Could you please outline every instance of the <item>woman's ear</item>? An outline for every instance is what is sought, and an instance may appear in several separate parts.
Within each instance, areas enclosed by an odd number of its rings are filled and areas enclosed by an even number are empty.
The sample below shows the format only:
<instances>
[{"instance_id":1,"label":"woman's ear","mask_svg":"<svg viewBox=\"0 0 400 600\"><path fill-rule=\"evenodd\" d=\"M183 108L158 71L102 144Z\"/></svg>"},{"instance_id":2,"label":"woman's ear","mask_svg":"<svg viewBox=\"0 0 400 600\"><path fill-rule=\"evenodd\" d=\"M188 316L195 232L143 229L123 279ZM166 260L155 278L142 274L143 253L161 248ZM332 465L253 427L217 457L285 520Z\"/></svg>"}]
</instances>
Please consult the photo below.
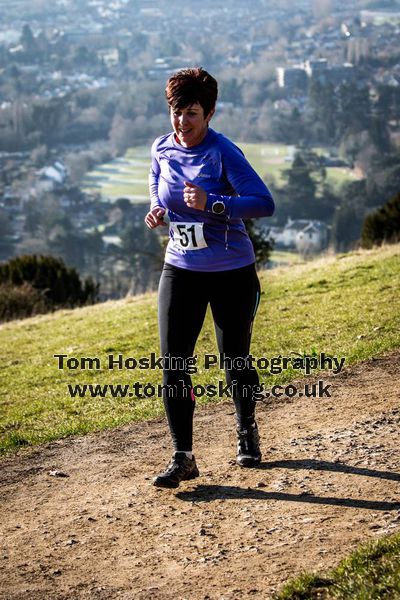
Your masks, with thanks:
<instances>
[{"instance_id":1,"label":"woman's ear","mask_svg":"<svg viewBox=\"0 0 400 600\"><path fill-rule=\"evenodd\" d=\"M206 120L208 124L214 114L215 112L215 106L214 109L213 107L207 116L206 119Z\"/></svg>"}]
</instances>

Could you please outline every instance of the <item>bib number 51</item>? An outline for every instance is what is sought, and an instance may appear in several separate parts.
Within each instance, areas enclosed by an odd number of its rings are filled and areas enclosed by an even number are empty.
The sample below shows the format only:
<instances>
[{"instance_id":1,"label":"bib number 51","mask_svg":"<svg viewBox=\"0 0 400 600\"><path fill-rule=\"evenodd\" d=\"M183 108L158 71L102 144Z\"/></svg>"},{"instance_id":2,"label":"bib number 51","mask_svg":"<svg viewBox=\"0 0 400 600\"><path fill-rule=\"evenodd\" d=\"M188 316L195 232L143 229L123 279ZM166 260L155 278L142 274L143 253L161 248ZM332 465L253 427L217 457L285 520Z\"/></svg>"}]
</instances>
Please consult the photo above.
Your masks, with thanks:
<instances>
[{"instance_id":1,"label":"bib number 51","mask_svg":"<svg viewBox=\"0 0 400 600\"><path fill-rule=\"evenodd\" d=\"M204 223L192 222L187 223L179 222L172 222L171 227L174 246L184 250L198 250L207 247L207 244L204 238L203 231Z\"/></svg>"}]
</instances>

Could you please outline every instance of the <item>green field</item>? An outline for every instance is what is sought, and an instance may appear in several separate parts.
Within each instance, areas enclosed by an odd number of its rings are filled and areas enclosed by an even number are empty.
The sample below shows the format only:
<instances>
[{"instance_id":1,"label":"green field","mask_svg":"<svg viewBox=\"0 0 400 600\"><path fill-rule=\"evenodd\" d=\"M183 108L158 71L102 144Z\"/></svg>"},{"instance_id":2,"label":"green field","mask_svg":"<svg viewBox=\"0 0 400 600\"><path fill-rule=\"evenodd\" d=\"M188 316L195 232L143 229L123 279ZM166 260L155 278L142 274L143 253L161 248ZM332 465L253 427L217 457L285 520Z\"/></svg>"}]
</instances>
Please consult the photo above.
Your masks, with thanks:
<instances>
[{"instance_id":1,"label":"green field","mask_svg":"<svg viewBox=\"0 0 400 600\"><path fill-rule=\"evenodd\" d=\"M54 313L0 325L0 451L7 451L20 447L145 419L163 414L161 399L113 398L70 397L66 384L127 384L135 382L156 384L161 382L161 370L109 370L105 361L109 354L140 358L158 352L156 294L144 295L72 310L61 310ZM323 352L345 358L347 365L400 347L400 328L398 316L400 312L400 244L369 251L360 251L267 271L261 273L262 298L254 327L252 353L254 357L293 356ZM217 353L211 317L209 313L196 349L199 356L199 368L194 378L196 384L216 383L222 377L219 369L202 369L204 353ZM70 357L95 357L101 360L101 369L59 369L54 354L64 354ZM291 380L302 373L289 368L276 376L260 371L261 381L270 385ZM198 398L200 405L206 399Z\"/></svg>"},{"instance_id":2,"label":"green field","mask_svg":"<svg viewBox=\"0 0 400 600\"><path fill-rule=\"evenodd\" d=\"M150 164L150 147L144 146L138 146L128 150L125 156L114 160L88 173L85 178L83 184L84 190L88 192L97 191L112 200L125 196L135 202L143 202L148 201L148 175ZM290 168L291 161L284 158L291 155L290 147L280 144L254 143L238 143L239 147L243 150L247 158L257 172L267 183L272 181L277 185L284 185L284 180L282 176L283 171ZM337 188L346 181L352 180L356 178L355 172L347 168L335 168L327 168L327 181ZM324 149L316 148L316 153L322 153Z\"/></svg>"},{"instance_id":3,"label":"green field","mask_svg":"<svg viewBox=\"0 0 400 600\"><path fill-rule=\"evenodd\" d=\"M252 165L260 176L264 178L267 182L271 177L277 185L281 186L285 183L282 175L283 171L289 169L291 165L289 158L292 155L294 148L289 146L277 144L253 143L239 143L239 145ZM333 187L338 188L343 183L347 181L357 179L357 176L354 171L348 168L340 167L329 167L327 170L327 180ZM322 148L313 148L317 154L323 154L326 150Z\"/></svg>"},{"instance_id":4,"label":"green field","mask_svg":"<svg viewBox=\"0 0 400 600\"><path fill-rule=\"evenodd\" d=\"M96 169L87 173L83 183L83 190L89 192L99 192L103 195L113 200L123 197L128 198L134 202L148 202L148 177L150 162L150 147L140 146L134 148L129 149L123 158L118 158L108 163L104 164Z\"/></svg>"}]
</instances>

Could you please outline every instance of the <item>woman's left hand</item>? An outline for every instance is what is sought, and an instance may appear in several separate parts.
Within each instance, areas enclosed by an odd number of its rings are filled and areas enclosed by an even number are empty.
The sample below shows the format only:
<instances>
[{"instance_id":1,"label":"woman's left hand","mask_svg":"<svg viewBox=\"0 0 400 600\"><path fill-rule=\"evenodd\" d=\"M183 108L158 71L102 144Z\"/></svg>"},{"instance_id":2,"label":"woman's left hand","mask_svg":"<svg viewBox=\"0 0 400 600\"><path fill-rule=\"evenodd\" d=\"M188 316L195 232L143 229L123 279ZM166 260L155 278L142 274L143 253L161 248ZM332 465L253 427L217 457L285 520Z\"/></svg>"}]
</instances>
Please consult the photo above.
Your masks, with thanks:
<instances>
[{"instance_id":1,"label":"woman's left hand","mask_svg":"<svg viewBox=\"0 0 400 600\"><path fill-rule=\"evenodd\" d=\"M185 186L183 192L183 197L184 201L188 207L193 208L199 210L204 210L207 202L207 194L205 190L191 182L186 181L184 182Z\"/></svg>"}]
</instances>

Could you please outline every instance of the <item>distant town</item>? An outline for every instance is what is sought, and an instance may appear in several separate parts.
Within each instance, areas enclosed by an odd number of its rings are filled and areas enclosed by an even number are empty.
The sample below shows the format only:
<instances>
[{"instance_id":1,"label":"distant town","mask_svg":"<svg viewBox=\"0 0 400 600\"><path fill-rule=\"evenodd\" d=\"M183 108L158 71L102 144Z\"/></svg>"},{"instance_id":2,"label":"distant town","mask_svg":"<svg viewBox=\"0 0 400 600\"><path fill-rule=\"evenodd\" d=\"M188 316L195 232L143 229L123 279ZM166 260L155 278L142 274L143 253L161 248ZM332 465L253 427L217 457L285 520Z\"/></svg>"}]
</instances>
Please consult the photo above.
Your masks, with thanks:
<instances>
[{"instance_id":1,"label":"distant town","mask_svg":"<svg viewBox=\"0 0 400 600\"><path fill-rule=\"evenodd\" d=\"M130 147L149 146L155 137L171 130L164 97L165 81L176 69L201 64L219 80L219 106L212 126L238 142L285 144L295 149L288 161L283 183L260 172L272 186L279 207L273 221L259 229L276 246L308 254L332 246L337 250L349 249L358 241L364 216L387 200L398 190L400 131L400 2L394 1L348 3L341 0L280 1L254 0L248 4L237 0L212 1L123 0L107 1L57 0L50 5L40 0L0 4L0 261L21 254L53 254L100 282L103 299L154 288L162 259L163 239L146 231L142 222L148 203L88 190L83 181L90 170L123 156ZM328 182L325 169L337 165L353 171L358 176L334 188Z\"/></svg>"}]
</instances>

